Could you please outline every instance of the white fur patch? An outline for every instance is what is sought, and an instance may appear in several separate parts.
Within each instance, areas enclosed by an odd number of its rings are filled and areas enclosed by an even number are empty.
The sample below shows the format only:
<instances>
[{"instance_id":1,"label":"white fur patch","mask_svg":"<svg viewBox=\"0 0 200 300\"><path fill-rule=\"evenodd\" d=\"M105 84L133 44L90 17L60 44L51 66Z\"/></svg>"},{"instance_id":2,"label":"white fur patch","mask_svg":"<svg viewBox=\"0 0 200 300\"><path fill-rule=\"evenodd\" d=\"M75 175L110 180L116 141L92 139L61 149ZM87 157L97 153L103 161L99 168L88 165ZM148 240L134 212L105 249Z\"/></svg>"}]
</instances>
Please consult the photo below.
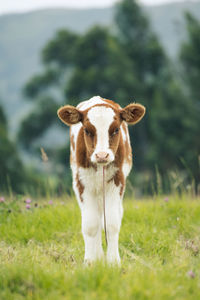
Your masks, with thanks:
<instances>
[{"instance_id":1,"label":"white fur patch","mask_svg":"<svg viewBox=\"0 0 200 300\"><path fill-rule=\"evenodd\" d=\"M102 100L103 99L99 96L95 96L90 99L85 101L84 101L79 104L78 104L77 108L82 111L83 111L97 104L105 104L106 102Z\"/></svg>"},{"instance_id":2,"label":"white fur patch","mask_svg":"<svg viewBox=\"0 0 200 300\"><path fill-rule=\"evenodd\" d=\"M82 183L86 188L87 186L87 190L94 195L100 195L98 194L102 192L102 180L103 168L101 165L97 165L97 169L91 168L85 168L79 167L79 178ZM105 174L105 182L107 182L111 180L119 169L112 164L109 164L107 168ZM108 186L107 184L106 189ZM92 185L91 183L92 181Z\"/></svg>"},{"instance_id":3,"label":"white fur patch","mask_svg":"<svg viewBox=\"0 0 200 300\"><path fill-rule=\"evenodd\" d=\"M71 136L72 134L74 136L74 140L75 146L77 142L77 138L80 130L82 126L82 123L80 122L76 124L71 126Z\"/></svg>"},{"instance_id":4,"label":"white fur patch","mask_svg":"<svg viewBox=\"0 0 200 300\"><path fill-rule=\"evenodd\" d=\"M129 175L132 165L130 163L126 162L124 162L122 167L122 171L125 177L125 178Z\"/></svg>"},{"instance_id":5,"label":"white fur patch","mask_svg":"<svg viewBox=\"0 0 200 300\"><path fill-rule=\"evenodd\" d=\"M127 140L130 146L130 141L128 128L127 123L123 122L122 125L123 123L124 127L121 125L120 129L121 127L121 130L124 143L126 140Z\"/></svg>"},{"instance_id":6,"label":"white fur patch","mask_svg":"<svg viewBox=\"0 0 200 300\"><path fill-rule=\"evenodd\" d=\"M71 126L71 136L73 136L74 140L74 146L75 146L73 150L72 145L70 145L70 147L72 159L75 163L76 159L76 155L77 141L78 135L80 130L82 126L82 123L80 122L76 124ZM72 169L72 166L71 167Z\"/></svg>"},{"instance_id":7,"label":"white fur patch","mask_svg":"<svg viewBox=\"0 0 200 300\"><path fill-rule=\"evenodd\" d=\"M126 134L121 124L120 128L121 128L122 136L124 143L126 140Z\"/></svg>"},{"instance_id":8,"label":"white fur patch","mask_svg":"<svg viewBox=\"0 0 200 300\"><path fill-rule=\"evenodd\" d=\"M96 161L96 154L99 152L105 152L109 154L109 158L108 156L109 162L110 162L114 160L114 155L112 151L109 147L109 128L112 123L114 119L115 113L113 109L103 106L97 106L95 107L90 109L88 113L88 118L92 125L96 128L97 136L97 142L96 147L91 157L91 161L95 163Z\"/></svg>"}]
</instances>

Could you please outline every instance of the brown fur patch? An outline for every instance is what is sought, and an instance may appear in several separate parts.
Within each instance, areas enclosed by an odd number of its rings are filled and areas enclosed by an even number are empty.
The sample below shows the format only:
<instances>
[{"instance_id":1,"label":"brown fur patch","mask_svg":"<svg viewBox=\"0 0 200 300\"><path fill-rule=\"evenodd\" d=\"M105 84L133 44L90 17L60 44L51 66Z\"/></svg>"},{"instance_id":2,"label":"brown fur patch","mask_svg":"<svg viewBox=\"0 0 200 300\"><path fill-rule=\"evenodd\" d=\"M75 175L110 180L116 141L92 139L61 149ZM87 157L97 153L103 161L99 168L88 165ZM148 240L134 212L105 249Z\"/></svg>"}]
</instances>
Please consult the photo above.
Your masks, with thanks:
<instances>
[{"instance_id":1,"label":"brown fur patch","mask_svg":"<svg viewBox=\"0 0 200 300\"><path fill-rule=\"evenodd\" d=\"M119 186L120 182L122 184L124 184L124 178L123 174L121 170L120 170L118 171L117 171L114 177L114 184L115 182L116 186Z\"/></svg>"},{"instance_id":2,"label":"brown fur patch","mask_svg":"<svg viewBox=\"0 0 200 300\"><path fill-rule=\"evenodd\" d=\"M112 106L117 109L121 109L120 105L112 100L107 99L103 98L101 98L102 100L106 102Z\"/></svg>"},{"instance_id":3,"label":"brown fur patch","mask_svg":"<svg viewBox=\"0 0 200 300\"><path fill-rule=\"evenodd\" d=\"M117 187L120 183L122 186L120 190L120 194L122 197L123 191L125 188L125 180L124 175L122 171L122 168L125 156L125 147L123 141L122 134L120 131L120 139L117 151L115 157L115 164L119 169L115 175L114 177L114 181Z\"/></svg>"},{"instance_id":4,"label":"brown fur patch","mask_svg":"<svg viewBox=\"0 0 200 300\"><path fill-rule=\"evenodd\" d=\"M109 134L112 135L114 133L115 129L118 129L116 128L120 129L120 127L121 123L119 117L118 119L116 115L114 118L114 120L110 126L109 130Z\"/></svg>"},{"instance_id":5,"label":"brown fur patch","mask_svg":"<svg viewBox=\"0 0 200 300\"><path fill-rule=\"evenodd\" d=\"M124 156L125 154L124 149L124 145L122 137L122 133L120 131L120 136L118 148L116 152L115 157L114 164L115 162L116 167L121 168L122 168L122 165L124 161Z\"/></svg>"},{"instance_id":6,"label":"brown fur patch","mask_svg":"<svg viewBox=\"0 0 200 300\"><path fill-rule=\"evenodd\" d=\"M84 187L80 180L79 175L77 172L76 177L76 184L78 189L81 202L83 202L82 193L83 195Z\"/></svg>"},{"instance_id":7,"label":"brown fur patch","mask_svg":"<svg viewBox=\"0 0 200 300\"><path fill-rule=\"evenodd\" d=\"M120 122L121 124L119 117L117 119L117 115L115 119L110 126L109 131L109 146L112 151L113 151L114 154L114 156L117 151L119 145L121 133L120 128ZM118 129L120 131L116 132L114 132Z\"/></svg>"},{"instance_id":8,"label":"brown fur patch","mask_svg":"<svg viewBox=\"0 0 200 300\"><path fill-rule=\"evenodd\" d=\"M74 163L74 159L73 158L72 153L70 153L70 165L72 165Z\"/></svg>"},{"instance_id":9,"label":"brown fur patch","mask_svg":"<svg viewBox=\"0 0 200 300\"><path fill-rule=\"evenodd\" d=\"M122 196L124 192L125 187L125 183L124 185L121 185L120 192L120 196Z\"/></svg>"},{"instance_id":10,"label":"brown fur patch","mask_svg":"<svg viewBox=\"0 0 200 300\"><path fill-rule=\"evenodd\" d=\"M85 143L88 154L88 156L91 156L96 146L97 140L96 128L90 123L88 119L87 119L83 122L84 130L84 135Z\"/></svg>"},{"instance_id":11,"label":"brown fur patch","mask_svg":"<svg viewBox=\"0 0 200 300\"><path fill-rule=\"evenodd\" d=\"M84 131L82 126L81 128L78 135L76 145L76 159L78 167L88 168L89 166L89 158L87 153L86 144L85 146Z\"/></svg>"},{"instance_id":12,"label":"brown fur patch","mask_svg":"<svg viewBox=\"0 0 200 300\"><path fill-rule=\"evenodd\" d=\"M96 104L88 109L82 112L86 115L84 116L86 116L89 110L90 110L95 107L105 107L110 108L114 111L117 116L118 114L120 118L120 114L121 110L118 109L113 105L109 103L102 103L100 104Z\"/></svg>"},{"instance_id":13,"label":"brown fur patch","mask_svg":"<svg viewBox=\"0 0 200 300\"><path fill-rule=\"evenodd\" d=\"M92 125L86 117L85 116L83 123L83 127L81 127L81 128L78 135L76 145L77 143L76 152L76 158L78 167L88 168L89 166L93 166L91 162L90 161L90 157L92 154L95 148L97 140L96 132L96 128ZM84 131L87 130L87 133Z\"/></svg>"},{"instance_id":14,"label":"brown fur patch","mask_svg":"<svg viewBox=\"0 0 200 300\"><path fill-rule=\"evenodd\" d=\"M128 129L126 124L124 123L126 122L122 122L122 127L125 133L126 139L124 142L124 153L125 159L128 163L132 164L132 149L129 143L128 133Z\"/></svg>"},{"instance_id":15,"label":"brown fur patch","mask_svg":"<svg viewBox=\"0 0 200 300\"><path fill-rule=\"evenodd\" d=\"M121 184L120 191L120 196L122 196L125 186L125 180L121 167L120 170L116 172L115 176L114 177L114 184L115 182L116 186L120 186L118 185Z\"/></svg>"},{"instance_id":16,"label":"brown fur patch","mask_svg":"<svg viewBox=\"0 0 200 300\"><path fill-rule=\"evenodd\" d=\"M115 174L108 182L114 181L115 185L118 186L121 184L120 192L120 196L122 196L125 188L125 180L124 175L122 171L123 162L124 162L125 149L124 145L121 130L119 133L119 141L116 153L115 152L115 157L114 164L118 169L118 170Z\"/></svg>"}]
</instances>

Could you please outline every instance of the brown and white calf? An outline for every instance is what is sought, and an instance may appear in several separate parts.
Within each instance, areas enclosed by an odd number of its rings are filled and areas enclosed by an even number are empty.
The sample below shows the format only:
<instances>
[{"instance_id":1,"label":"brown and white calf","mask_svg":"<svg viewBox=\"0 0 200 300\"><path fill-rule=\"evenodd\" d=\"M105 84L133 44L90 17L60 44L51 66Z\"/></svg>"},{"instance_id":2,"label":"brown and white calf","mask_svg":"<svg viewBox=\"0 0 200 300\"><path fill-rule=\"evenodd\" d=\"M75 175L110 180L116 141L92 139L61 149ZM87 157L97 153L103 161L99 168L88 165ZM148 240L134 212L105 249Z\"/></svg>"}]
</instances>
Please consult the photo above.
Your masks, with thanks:
<instances>
[{"instance_id":1,"label":"brown and white calf","mask_svg":"<svg viewBox=\"0 0 200 300\"><path fill-rule=\"evenodd\" d=\"M120 258L118 248L118 242L119 234L123 212L122 202L125 186L125 182L132 166L132 153L127 124L134 124L140 121L145 114L145 110L144 106L134 103L122 108L115 102L96 96L88 100L80 103L76 108L72 106L68 105L61 107L58 111L58 115L62 122L70 126L71 154L70 160L73 177L73 188L75 193L81 210L82 218L82 229L85 245L85 261L90 262L102 258L103 254L102 243L101 239L103 222L102 169L104 165L105 171L105 192L106 198L105 205L107 228L108 247L107 250L107 261L111 263L115 262L120 264Z\"/></svg>"}]
</instances>

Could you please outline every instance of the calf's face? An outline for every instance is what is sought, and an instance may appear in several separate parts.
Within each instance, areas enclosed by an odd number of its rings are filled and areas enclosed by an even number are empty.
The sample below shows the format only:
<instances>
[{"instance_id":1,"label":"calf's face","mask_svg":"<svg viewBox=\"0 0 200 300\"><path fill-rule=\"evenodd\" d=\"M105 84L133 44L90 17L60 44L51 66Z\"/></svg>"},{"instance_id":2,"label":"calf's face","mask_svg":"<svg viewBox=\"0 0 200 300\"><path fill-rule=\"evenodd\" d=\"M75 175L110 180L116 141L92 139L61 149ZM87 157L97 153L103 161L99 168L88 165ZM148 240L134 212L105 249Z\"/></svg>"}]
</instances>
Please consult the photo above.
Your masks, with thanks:
<instances>
[{"instance_id":1,"label":"calf's face","mask_svg":"<svg viewBox=\"0 0 200 300\"><path fill-rule=\"evenodd\" d=\"M68 105L61 107L58 111L58 116L65 124L70 126L79 123L77 122L82 122L84 135L84 139L88 154L92 163L97 164L101 164L106 165L114 161L116 152L118 148L120 140L121 132L120 126L123 121L127 122L129 124L135 124L141 120L145 113L145 109L143 105L132 103L134 104L130 104L123 109L118 109L109 105L96 105L84 111L79 110L72 106Z\"/></svg>"}]
</instances>

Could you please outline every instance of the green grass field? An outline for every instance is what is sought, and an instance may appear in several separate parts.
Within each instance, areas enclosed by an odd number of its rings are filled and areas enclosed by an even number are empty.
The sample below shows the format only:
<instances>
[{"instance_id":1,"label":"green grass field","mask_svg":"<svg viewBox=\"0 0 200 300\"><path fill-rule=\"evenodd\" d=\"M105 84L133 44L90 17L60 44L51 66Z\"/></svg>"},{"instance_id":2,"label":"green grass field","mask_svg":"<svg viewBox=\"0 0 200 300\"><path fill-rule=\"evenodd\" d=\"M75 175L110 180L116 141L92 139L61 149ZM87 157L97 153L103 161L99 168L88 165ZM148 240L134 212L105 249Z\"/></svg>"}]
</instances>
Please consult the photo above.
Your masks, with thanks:
<instances>
[{"instance_id":1,"label":"green grass field","mask_svg":"<svg viewBox=\"0 0 200 300\"><path fill-rule=\"evenodd\" d=\"M153 299L191 299L195 300L200 299L200 210L199 199L182 199L170 196L168 202L164 198L139 201L128 199L124 200L124 216L120 234L120 251L122 262L121 267L110 267L102 263L97 263L88 267L83 265L84 246L80 228L81 220L79 209L75 200L58 199L49 204L47 200L36 201L39 206L35 207L36 200L31 202L31 209L26 209L23 200L19 198L12 201L5 199L5 203L0 203L0 300L37 299L46 300L75 299Z\"/></svg>"}]
</instances>

